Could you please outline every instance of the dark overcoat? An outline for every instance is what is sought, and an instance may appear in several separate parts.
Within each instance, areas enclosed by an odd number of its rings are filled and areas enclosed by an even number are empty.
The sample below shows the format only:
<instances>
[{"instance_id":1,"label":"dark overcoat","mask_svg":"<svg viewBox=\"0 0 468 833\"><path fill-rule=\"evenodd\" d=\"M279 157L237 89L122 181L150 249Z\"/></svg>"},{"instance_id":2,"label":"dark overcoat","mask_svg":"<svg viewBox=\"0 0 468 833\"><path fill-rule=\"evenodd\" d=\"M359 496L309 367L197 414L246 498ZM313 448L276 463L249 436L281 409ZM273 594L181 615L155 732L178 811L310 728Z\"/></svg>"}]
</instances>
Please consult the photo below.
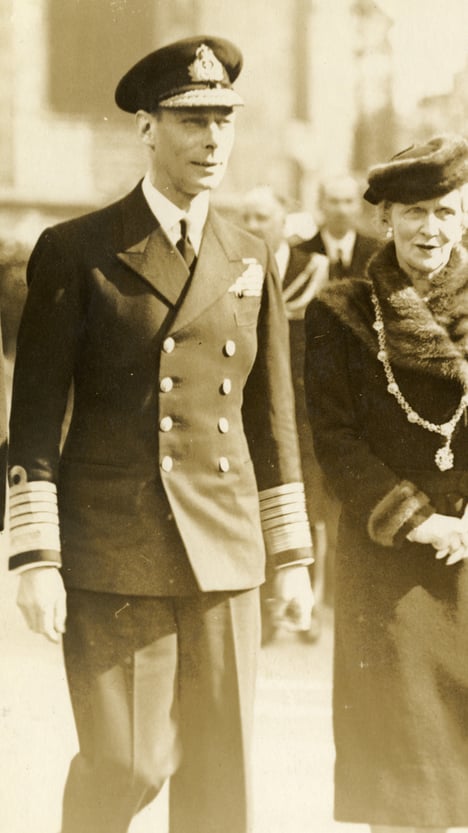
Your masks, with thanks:
<instances>
[{"instance_id":1,"label":"dark overcoat","mask_svg":"<svg viewBox=\"0 0 468 833\"><path fill-rule=\"evenodd\" d=\"M10 466L24 468L28 480L57 483L65 585L108 592L151 595L251 588L263 582L264 550L257 491L301 480L287 349L288 334L278 281L265 245L210 211L195 271L189 284L187 266L152 214L139 186L125 198L106 208L44 231L33 253L28 270L29 292L19 334L12 405ZM41 550L15 555L12 565L57 559L57 554ZM62 426L71 384L74 398L70 428L61 452ZM299 550L277 555L288 562L305 554ZM238 291L242 275L248 289Z\"/></svg>"},{"instance_id":2,"label":"dark overcoat","mask_svg":"<svg viewBox=\"0 0 468 833\"><path fill-rule=\"evenodd\" d=\"M336 566L336 639L334 692L334 726L336 745L336 817L341 821L401 826L467 826L468 816L468 561L449 566L436 558L432 546L409 543L406 534L434 511L461 516L468 499L468 432L465 413L453 437L454 469L439 471L434 457L444 438L409 421L394 397L389 393L382 363L377 358L378 348L370 281L350 280L335 285L311 304L307 314L306 388L317 456L342 503ZM376 255L368 270L381 304L390 360L399 388L416 413L438 425L451 419L468 383L468 272L461 253L453 251L450 265L434 279L428 297L423 301L398 267L392 243Z\"/></svg>"}]
</instances>

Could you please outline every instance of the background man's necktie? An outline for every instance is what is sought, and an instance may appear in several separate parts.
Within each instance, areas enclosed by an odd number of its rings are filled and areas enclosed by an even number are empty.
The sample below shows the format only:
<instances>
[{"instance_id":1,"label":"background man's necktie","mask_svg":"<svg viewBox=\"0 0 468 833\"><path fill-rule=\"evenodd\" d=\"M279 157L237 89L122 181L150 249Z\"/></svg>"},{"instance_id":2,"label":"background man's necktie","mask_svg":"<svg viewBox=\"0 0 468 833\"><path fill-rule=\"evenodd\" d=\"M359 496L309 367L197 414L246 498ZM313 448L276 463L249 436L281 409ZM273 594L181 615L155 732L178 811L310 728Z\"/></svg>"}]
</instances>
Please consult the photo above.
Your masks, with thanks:
<instances>
[{"instance_id":1,"label":"background man's necktie","mask_svg":"<svg viewBox=\"0 0 468 833\"><path fill-rule=\"evenodd\" d=\"M339 247L336 253L337 257L335 261L330 264L330 278L342 278L345 273L345 269L343 259L343 255L342 251Z\"/></svg>"},{"instance_id":2,"label":"background man's necktie","mask_svg":"<svg viewBox=\"0 0 468 833\"><path fill-rule=\"evenodd\" d=\"M186 219L180 220L181 236L177 243L177 248L185 260L190 271L192 271L196 255L188 235L188 228Z\"/></svg>"}]
</instances>

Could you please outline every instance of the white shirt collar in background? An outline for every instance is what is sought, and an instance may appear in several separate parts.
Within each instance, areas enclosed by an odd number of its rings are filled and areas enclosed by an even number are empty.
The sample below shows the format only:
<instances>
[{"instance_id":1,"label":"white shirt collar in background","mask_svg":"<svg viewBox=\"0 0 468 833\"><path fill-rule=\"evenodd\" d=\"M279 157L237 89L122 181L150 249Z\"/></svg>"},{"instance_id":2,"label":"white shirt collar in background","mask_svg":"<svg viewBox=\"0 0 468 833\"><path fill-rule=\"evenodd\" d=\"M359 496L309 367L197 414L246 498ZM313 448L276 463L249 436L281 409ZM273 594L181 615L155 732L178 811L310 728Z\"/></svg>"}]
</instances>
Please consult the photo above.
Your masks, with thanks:
<instances>
[{"instance_id":1,"label":"white shirt collar in background","mask_svg":"<svg viewBox=\"0 0 468 833\"><path fill-rule=\"evenodd\" d=\"M277 264L279 275L281 282L283 282L286 273L290 258L290 247L286 241L282 241L279 247L275 253L275 259Z\"/></svg>"},{"instance_id":2,"label":"white shirt collar in background","mask_svg":"<svg viewBox=\"0 0 468 833\"><path fill-rule=\"evenodd\" d=\"M326 229L322 229L320 233L325 247L326 253L331 263L334 263L339 260L340 256L344 266L348 267L351 263L357 233L353 230L348 231L343 237L338 239L332 236Z\"/></svg>"},{"instance_id":3,"label":"white shirt collar in background","mask_svg":"<svg viewBox=\"0 0 468 833\"><path fill-rule=\"evenodd\" d=\"M142 181L142 190L149 207L173 245L180 239L180 219L186 219L188 224L188 232L190 241L197 256L200 250L203 233L209 208L209 191L202 192L193 199L189 211L185 212L173 203L152 185L148 172Z\"/></svg>"}]
</instances>

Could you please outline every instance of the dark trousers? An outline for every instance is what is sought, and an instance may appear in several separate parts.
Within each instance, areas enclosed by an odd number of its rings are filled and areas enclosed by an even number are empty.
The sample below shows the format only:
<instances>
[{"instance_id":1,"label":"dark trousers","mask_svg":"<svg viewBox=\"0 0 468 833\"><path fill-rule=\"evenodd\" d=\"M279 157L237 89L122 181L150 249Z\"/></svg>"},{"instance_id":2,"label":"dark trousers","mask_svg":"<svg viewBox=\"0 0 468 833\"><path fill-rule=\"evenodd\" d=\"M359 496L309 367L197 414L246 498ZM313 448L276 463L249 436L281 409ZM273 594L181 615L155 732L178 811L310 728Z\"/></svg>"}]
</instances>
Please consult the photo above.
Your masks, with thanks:
<instances>
[{"instance_id":1,"label":"dark trousers","mask_svg":"<svg viewBox=\"0 0 468 833\"><path fill-rule=\"evenodd\" d=\"M235 593L207 593L184 597L128 597L77 590L68 593L67 631L64 640L65 660L80 749L71 764L64 796L62 833L125 833L133 816L156 796L166 780L170 776L170 833L248 833L252 828L250 760L255 679L259 640L259 610L257 589Z\"/></svg>"}]
</instances>

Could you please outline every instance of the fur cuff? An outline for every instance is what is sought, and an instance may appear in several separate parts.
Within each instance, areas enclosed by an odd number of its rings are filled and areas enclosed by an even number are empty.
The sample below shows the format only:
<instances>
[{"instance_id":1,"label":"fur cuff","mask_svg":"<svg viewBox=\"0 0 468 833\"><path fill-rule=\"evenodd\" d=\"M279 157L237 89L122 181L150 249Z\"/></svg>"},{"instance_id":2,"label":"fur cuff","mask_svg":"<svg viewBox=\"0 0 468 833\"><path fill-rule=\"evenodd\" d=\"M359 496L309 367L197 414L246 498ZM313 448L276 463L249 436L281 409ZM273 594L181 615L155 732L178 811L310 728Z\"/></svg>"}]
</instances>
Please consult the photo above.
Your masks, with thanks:
<instances>
[{"instance_id":1,"label":"fur cuff","mask_svg":"<svg viewBox=\"0 0 468 833\"><path fill-rule=\"evenodd\" d=\"M372 540L382 546L389 547L398 545L402 542L410 530L421 523L435 511L431 505L429 497L410 482L405 480L393 488L377 505L372 512L368 524L368 531Z\"/></svg>"}]
</instances>

